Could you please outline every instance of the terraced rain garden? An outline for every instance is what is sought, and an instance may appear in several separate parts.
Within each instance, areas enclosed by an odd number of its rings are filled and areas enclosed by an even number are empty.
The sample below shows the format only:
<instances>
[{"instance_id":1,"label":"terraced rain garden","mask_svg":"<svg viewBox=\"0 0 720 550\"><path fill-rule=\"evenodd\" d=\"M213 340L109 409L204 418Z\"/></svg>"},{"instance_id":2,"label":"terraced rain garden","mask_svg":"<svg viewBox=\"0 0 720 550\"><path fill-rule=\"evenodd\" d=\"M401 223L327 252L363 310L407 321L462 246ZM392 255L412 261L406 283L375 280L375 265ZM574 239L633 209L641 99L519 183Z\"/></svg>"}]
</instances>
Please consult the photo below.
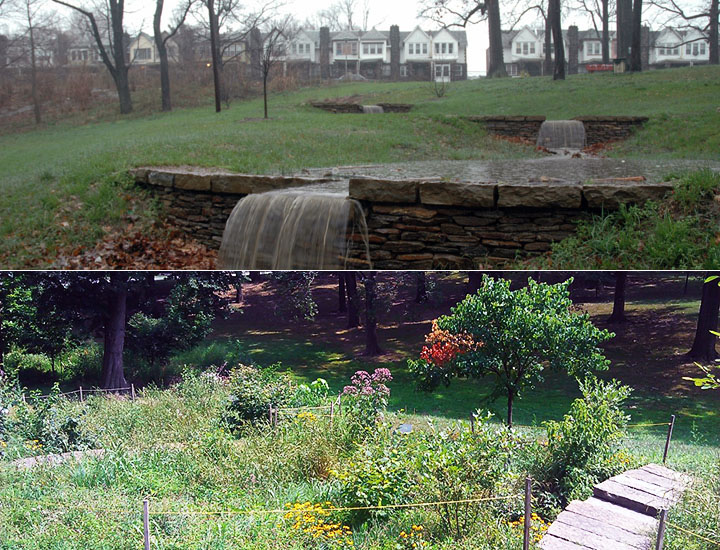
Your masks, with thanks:
<instances>
[{"instance_id":1,"label":"terraced rain garden","mask_svg":"<svg viewBox=\"0 0 720 550\"><path fill-rule=\"evenodd\" d=\"M84 257L80 266L93 265L94 259L126 266L152 244L157 251L176 249L180 258L163 258L166 264L210 266L212 254L170 234L169 228L159 227L156 203L130 183L127 169L143 165L193 165L253 173L291 173L314 167L443 159L474 160L531 157L539 154L532 147L491 138L481 125L462 119L467 115L489 114L512 115L540 114L553 118L608 114L646 116L651 120L631 140L614 145L602 154L652 159L675 158L718 160L718 68L696 67L631 75L579 75L559 84L543 78L469 81L454 84L447 96L439 100L425 83L355 83L274 94L269 122L256 119L261 107L259 100L239 101L218 116L208 107L179 110L173 113L116 118L76 127L71 119L23 133L11 133L0 137L0 238L0 263L6 267L72 266L72 258ZM680 239L694 252L712 239L717 213L695 204L689 212L677 212L670 203L656 207L672 211L672 238ZM351 96L368 103L405 102L417 105L411 113L378 116L338 115L311 108L310 101ZM687 254L668 258L641 257L630 267L681 267L715 265L715 256L689 259ZM628 220L594 220L588 232L612 224L620 232L635 230ZM573 265L581 260L579 254L569 259L562 251L550 259L554 266ZM717 195L717 182L711 179L701 203L706 204ZM152 262L150 255L141 261Z\"/></svg>"}]
</instances>

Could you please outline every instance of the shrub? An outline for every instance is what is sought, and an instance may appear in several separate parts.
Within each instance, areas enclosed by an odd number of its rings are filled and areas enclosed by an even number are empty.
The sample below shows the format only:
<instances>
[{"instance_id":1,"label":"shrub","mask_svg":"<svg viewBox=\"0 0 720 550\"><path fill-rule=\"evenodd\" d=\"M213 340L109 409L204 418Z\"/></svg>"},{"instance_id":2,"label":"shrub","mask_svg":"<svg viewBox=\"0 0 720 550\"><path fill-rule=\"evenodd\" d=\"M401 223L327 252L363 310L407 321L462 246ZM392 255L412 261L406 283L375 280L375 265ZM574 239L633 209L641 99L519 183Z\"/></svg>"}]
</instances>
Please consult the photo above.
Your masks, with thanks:
<instances>
[{"instance_id":1,"label":"shrub","mask_svg":"<svg viewBox=\"0 0 720 550\"><path fill-rule=\"evenodd\" d=\"M619 446L626 433L628 419L621 407L632 391L616 381L607 383L588 377L580 386L583 396L572 403L569 413L559 422L553 421L546 423L548 440L546 462L536 474L535 478L545 482L550 490L559 496L563 504L573 499L586 497L591 493L593 485L627 469L630 462L628 455L620 450Z\"/></svg>"},{"instance_id":2,"label":"shrub","mask_svg":"<svg viewBox=\"0 0 720 550\"><path fill-rule=\"evenodd\" d=\"M298 385L292 400L292 405L298 407L314 407L319 406L326 402L329 394L329 386L326 380L322 378L318 378L309 385L305 384Z\"/></svg>"},{"instance_id":3,"label":"shrub","mask_svg":"<svg viewBox=\"0 0 720 550\"><path fill-rule=\"evenodd\" d=\"M279 364L266 368L240 365L230 373L229 383L231 392L226 409L226 420L231 427L236 430L248 424L256 424L269 418L269 409L271 405L275 407L287 405L295 392L292 382L288 376L278 373Z\"/></svg>"},{"instance_id":4,"label":"shrub","mask_svg":"<svg viewBox=\"0 0 720 550\"><path fill-rule=\"evenodd\" d=\"M377 422L387 407L390 391L386 384L393 379L389 370L385 368L380 368L375 370L372 375L365 371L358 371L351 377L351 384L345 387L342 394L346 399L347 410L362 427L371 427Z\"/></svg>"},{"instance_id":5,"label":"shrub","mask_svg":"<svg viewBox=\"0 0 720 550\"><path fill-rule=\"evenodd\" d=\"M194 347L187 350L177 352L168 359L168 369L174 371L187 367L199 370L206 370L212 368L217 369L226 365L251 364L251 360L244 343L238 340L228 340L226 341L213 341L201 343Z\"/></svg>"},{"instance_id":6,"label":"shrub","mask_svg":"<svg viewBox=\"0 0 720 550\"><path fill-rule=\"evenodd\" d=\"M84 379L85 380L94 381L99 380L102 368L103 349L99 343L94 341L87 341L76 345L66 350L60 358L59 362L62 378L67 381Z\"/></svg>"}]
</instances>

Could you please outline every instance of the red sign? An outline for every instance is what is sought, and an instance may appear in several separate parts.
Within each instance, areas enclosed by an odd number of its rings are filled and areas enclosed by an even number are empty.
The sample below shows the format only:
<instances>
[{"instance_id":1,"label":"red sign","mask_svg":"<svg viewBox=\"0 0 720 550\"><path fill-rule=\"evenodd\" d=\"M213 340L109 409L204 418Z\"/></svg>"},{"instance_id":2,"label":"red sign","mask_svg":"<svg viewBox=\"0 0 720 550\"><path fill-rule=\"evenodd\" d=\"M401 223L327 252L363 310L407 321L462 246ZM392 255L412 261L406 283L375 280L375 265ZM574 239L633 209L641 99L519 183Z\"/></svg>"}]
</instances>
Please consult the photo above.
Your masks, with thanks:
<instances>
[{"instance_id":1,"label":"red sign","mask_svg":"<svg viewBox=\"0 0 720 550\"><path fill-rule=\"evenodd\" d=\"M588 72L592 73L594 72L609 71L613 71L614 69L613 65L611 64L588 64L587 67Z\"/></svg>"}]
</instances>

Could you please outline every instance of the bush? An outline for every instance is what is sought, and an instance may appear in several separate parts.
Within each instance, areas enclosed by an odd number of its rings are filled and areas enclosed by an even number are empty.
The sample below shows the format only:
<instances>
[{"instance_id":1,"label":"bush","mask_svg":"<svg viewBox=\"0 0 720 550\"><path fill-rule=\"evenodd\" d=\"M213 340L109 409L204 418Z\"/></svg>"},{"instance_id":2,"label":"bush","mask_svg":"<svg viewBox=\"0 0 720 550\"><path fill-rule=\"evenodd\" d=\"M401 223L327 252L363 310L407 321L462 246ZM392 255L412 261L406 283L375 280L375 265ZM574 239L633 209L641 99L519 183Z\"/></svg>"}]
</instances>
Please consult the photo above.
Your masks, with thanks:
<instances>
[{"instance_id":1,"label":"bush","mask_svg":"<svg viewBox=\"0 0 720 550\"><path fill-rule=\"evenodd\" d=\"M98 342L92 341L87 341L76 345L65 351L60 358L59 362L62 378L67 381L76 380L82 380L95 381L99 380L102 368L103 348Z\"/></svg>"},{"instance_id":2,"label":"bush","mask_svg":"<svg viewBox=\"0 0 720 550\"><path fill-rule=\"evenodd\" d=\"M546 422L548 440L546 454L534 477L545 483L545 488L559 497L562 505L571 500L585 498L591 494L594 485L627 469L630 463L629 456L620 449L620 442L625 436L628 419L621 407L632 391L616 381L605 383L593 378L589 378L580 384L583 397L574 401L568 413L561 422Z\"/></svg>"},{"instance_id":3,"label":"bush","mask_svg":"<svg viewBox=\"0 0 720 550\"><path fill-rule=\"evenodd\" d=\"M315 407L320 406L327 401L329 392L329 386L326 380L322 378L318 378L310 384L301 384L297 386L295 394L292 400L292 405L296 407Z\"/></svg>"},{"instance_id":4,"label":"bush","mask_svg":"<svg viewBox=\"0 0 720 550\"><path fill-rule=\"evenodd\" d=\"M32 372L36 376L51 372L51 360L46 355L40 354L26 353L23 349L14 348L4 356L3 366L8 376L13 377L20 377L23 370Z\"/></svg>"},{"instance_id":5,"label":"bush","mask_svg":"<svg viewBox=\"0 0 720 550\"><path fill-rule=\"evenodd\" d=\"M393 379L389 370L385 368L380 368L375 370L372 375L365 371L357 371L351 379L351 384L345 387L342 394L346 399L347 410L362 428L369 428L375 425L387 407L390 391L386 384Z\"/></svg>"},{"instance_id":6,"label":"bush","mask_svg":"<svg viewBox=\"0 0 720 550\"><path fill-rule=\"evenodd\" d=\"M229 397L226 412L226 420L233 430L238 430L249 424L254 425L269 419L269 407L287 406L295 392L294 385L288 376L278 373L279 364L266 368L240 365L230 373L229 383L231 393Z\"/></svg>"},{"instance_id":7,"label":"bush","mask_svg":"<svg viewBox=\"0 0 720 550\"><path fill-rule=\"evenodd\" d=\"M244 344L238 340L229 340L225 341L217 341L203 342L192 348L184 351L180 351L171 356L168 362L168 369L175 371L187 367L199 370L218 369L226 365L251 364L252 361Z\"/></svg>"}]
</instances>

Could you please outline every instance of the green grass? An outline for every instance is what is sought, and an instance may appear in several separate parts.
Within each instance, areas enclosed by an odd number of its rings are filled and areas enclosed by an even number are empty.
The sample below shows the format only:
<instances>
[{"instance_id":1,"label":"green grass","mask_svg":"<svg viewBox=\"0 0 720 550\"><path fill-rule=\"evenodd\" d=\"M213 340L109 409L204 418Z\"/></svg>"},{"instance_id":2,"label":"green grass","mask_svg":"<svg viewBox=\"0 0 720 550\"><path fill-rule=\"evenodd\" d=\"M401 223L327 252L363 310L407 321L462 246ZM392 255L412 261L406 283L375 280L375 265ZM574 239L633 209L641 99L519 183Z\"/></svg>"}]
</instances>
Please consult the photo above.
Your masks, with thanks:
<instances>
[{"instance_id":1,"label":"green grass","mask_svg":"<svg viewBox=\"0 0 720 550\"><path fill-rule=\"evenodd\" d=\"M652 117L646 128L611 152L615 155L715 159L720 148L719 117L717 99L720 89L720 68L700 67L633 75L578 75L558 83L546 78L471 81L454 84L448 96L438 100L427 83L361 83L277 94L271 98L271 121L256 120L261 111L260 100L233 103L232 108L217 115L208 107L181 110L173 113L112 120L79 127L61 122L37 131L0 137L0 263L5 267L45 267L71 248L94 244L107 229L130 219L151 220L155 216L152 203L127 182L126 169L140 165L187 164L219 167L237 171L284 173L311 167L364 163L402 162L406 160L511 158L534 155L532 149L489 138L482 127L446 115L497 114L542 114L554 119L585 115L644 115ZM358 94L366 101L414 102L418 107L411 114L374 117L329 114L307 106L307 101Z\"/></svg>"}]
</instances>

